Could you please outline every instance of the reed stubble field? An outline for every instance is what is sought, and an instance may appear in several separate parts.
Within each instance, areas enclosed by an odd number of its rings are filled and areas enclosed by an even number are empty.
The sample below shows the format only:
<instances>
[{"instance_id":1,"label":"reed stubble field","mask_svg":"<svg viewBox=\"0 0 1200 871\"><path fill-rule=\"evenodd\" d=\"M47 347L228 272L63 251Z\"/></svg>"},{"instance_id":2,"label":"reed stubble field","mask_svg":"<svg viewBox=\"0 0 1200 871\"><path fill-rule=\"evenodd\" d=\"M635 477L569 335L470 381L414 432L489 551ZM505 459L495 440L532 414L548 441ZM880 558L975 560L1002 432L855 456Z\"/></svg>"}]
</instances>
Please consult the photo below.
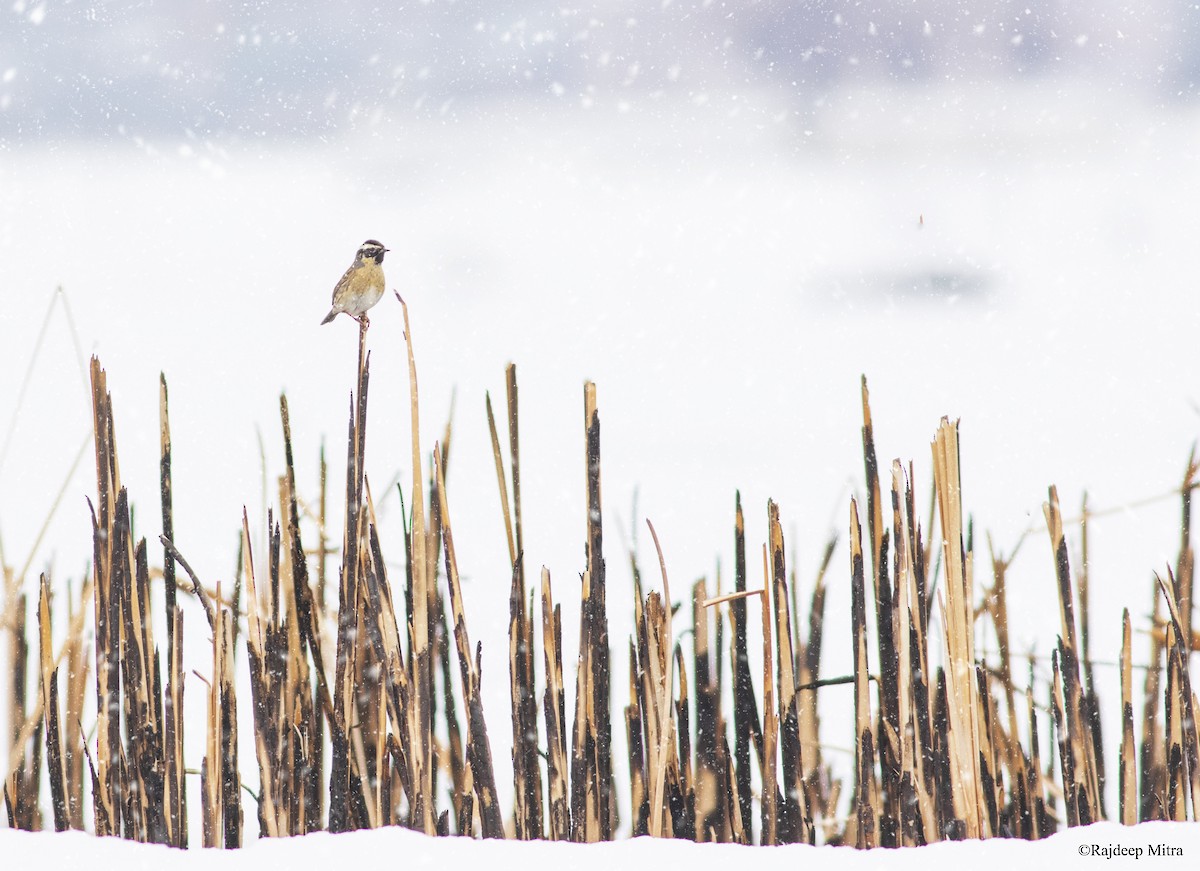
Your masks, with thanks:
<instances>
[{"instance_id":1,"label":"reed stubble field","mask_svg":"<svg viewBox=\"0 0 1200 871\"><path fill-rule=\"evenodd\" d=\"M199 815L202 846L240 847L249 813L270 837L399 825L434 835L599 842L619 833L745 844L807 843L896 848L964 838L1036 838L1093 821L1195 820L1200 768L1189 658L1193 645L1191 506L1198 468L1191 455L1177 492L1181 510L1178 559L1154 573L1150 619L1123 618L1123 647L1096 656L1089 644L1086 504L1074 572L1057 493L1051 486L1044 508L1061 619L1047 682L1036 680L1034 659L1010 649L1005 570L1015 554L982 550L962 504L958 424L943 418L931 445L933 485L922 494L911 464L879 465L865 377L861 387L865 500L850 499L846 526L850 564L834 565L831 539L807 602L787 558L779 505L766 504L767 541L747 543L741 497L730 493L734 575L670 590L669 561L649 520L657 568L605 545L601 490L601 427L596 385L584 384L585 558L579 577L579 648L562 647L562 581L532 571L523 546L519 398L515 366L508 366L502 417L486 406L509 558L509 724L482 703L481 647L472 644L456 555L448 489L452 428L427 452L421 448L416 361L405 307L412 431L412 487L405 493L403 575L385 560L366 466L370 373L366 331L361 330L346 440L346 488L340 512L327 488L323 454L319 493L298 493L286 396L279 403L286 464L268 520L267 555L256 555L245 514L234 584L207 586L176 546L167 382L160 391L160 536L140 537L122 477L107 374L95 357L90 368L96 467L90 572L64 597L51 595L51 581L5 567L4 628L13 675L3 802L9 827L76 830L189 847L189 820ZM193 674L207 694L203 759L184 758L184 701L184 631L211 635L211 670ZM835 776L821 738L823 687L853 684L852 778ZM1096 658L1120 663L1121 733L1101 735ZM611 638L606 590L633 580L633 635ZM835 583L852 589L849 637L826 637L826 590ZM488 726L511 728L513 787L499 790ZM851 675L823 674L822 649L837 643L853 650ZM179 596L196 596L208 625L185 624ZM239 753L239 723L253 733L252 754ZM189 807L189 776L200 777L200 808ZM617 657L628 660L629 686L615 683ZM614 731L626 734L627 756L614 756ZM1105 748L1116 744L1117 771L1105 771ZM248 668L250 692L239 694L235 672ZM996 639L995 650L976 649L984 629ZM154 637L157 611L167 637Z\"/></svg>"}]
</instances>

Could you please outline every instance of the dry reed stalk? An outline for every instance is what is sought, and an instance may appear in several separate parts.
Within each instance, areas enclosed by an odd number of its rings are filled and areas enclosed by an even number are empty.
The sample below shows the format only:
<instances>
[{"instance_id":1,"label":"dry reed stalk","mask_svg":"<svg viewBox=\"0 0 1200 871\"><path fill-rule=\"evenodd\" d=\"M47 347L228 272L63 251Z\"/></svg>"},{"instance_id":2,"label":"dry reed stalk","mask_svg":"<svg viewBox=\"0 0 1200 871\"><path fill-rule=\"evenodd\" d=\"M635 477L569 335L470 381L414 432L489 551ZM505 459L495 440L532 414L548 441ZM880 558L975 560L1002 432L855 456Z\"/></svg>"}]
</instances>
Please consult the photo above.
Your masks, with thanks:
<instances>
[{"instance_id":1,"label":"dry reed stalk","mask_svg":"<svg viewBox=\"0 0 1200 871\"><path fill-rule=\"evenodd\" d=\"M561 607L553 604L549 569L542 567L542 606L543 646L546 680L543 702L547 739L549 837L554 840L571 840L571 828L566 747L564 687L561 646Z\"/></svg>"},{"instance_id":2,"label":"dry reed stalk","mask_svg":"<svg viewBox=\"0 0 1200 871\"><path fill-rule=\"evenodd\" d=\"M34 702L34 711L27 713L27 693L26 672L28 661L28 645L26 635L27 598L10 587L6 610L9 626L9 652L13 668L13 677L10 701L10 721L5 740L10 742L9 772L3 783L4 800L10 827L32 831L40 829L40 812L38 798L40 787L40 760L42 732L39 728L42 720L40 695Z\"/></svg>"},{"instance_id":3,"label":"dry reed stalk","mask_svg":"<svg viewBox=\"0 0 1200 871\"><path fill-rule=\"evenodd\" d=\"M818 693L826 591L825 579L837 544L837 534L833 533L826 543L810 600L807 637L803 643L798 645L796 657L796 678L798 685L798 713L801 753L805 785L805 798L811 819L836 817L829 791L832 780L822 758L819 732Z\"/></svg>"},{"instance_id":4,"label":"dry reed stalk","mask_svg":"<svg viewBox=\"0 0 1200 871\"><path fill-rule=\"evenodd\" d=\"M1083 682L1082 713L1087 723L1092 744L1090 758L1096 789L1095 796L1097 816L1102 819L1107 818L1105 807L1105 788L1106 782L1099 702L1090 649L1090 594L1089 577L1090 563L1088 545L1089 513L1087 492L1083 496L1080 525L1080 553L1078 577L1079 621Z\"/></svg>"},{"instance_id":5,"label":"dry reed stalk","mask_svg":"<svg viewBox=\"0 0 1200 871\"><path fill-rule=\"evenodd\" d=\"M509 645L510 689L513 738L512 753L515 803L514 814L516 838L522 840L542 838L542 788L538 753L536 691L534 680L534 663L533 622L526 604L526 590L524 573L520 491L519 418L518 394L515 364L506 366L506 389L512 487L512 502L510 506L499 440L489 396L484 395L509 551L511 574Z\"/></svg>"},{"instance_id":6,"label":"dry reed stalk","mask_svg":"<svg viewBox=\"0 0 1200 871\"><path fill-rule=\"evenodd\" d=\"M648 834L652 837L671 837L670 820L664 818L667 812L668 771L671 766L671 750L675 740L675 721L671 704L672 686L672 660L671 603L665 563L653 525L647 520L658 553L664 589L661 595L656 591L649 593L644 604L639 643L643 689L642 718L646 732L645 744L649 798Z\"/></svg>"},{"instance_id":7,"label":"dry reed stalk","mask_svg":"<svg viewBox=\"0 0 1200 871\"><path fill-rule=\"evenodd\" d=\"M1120 659L1122 702L1122 740L1119 753L1119 812L1122 825L1135 825L1138 821L1137 775L1133 724L1131 638L1131 626L1128 608L1124 608L1122 622L1122 645Z\"/></svg>"},{"instance_id":8,"label":"dry reed stalk","mask_svg":"<svg viewBox=\"0 0 1200 871\"><path fill-rule=\"evenodd\" d=\"M65 659L66 669L64 763L70 828L77 830L84 830L84 785L83 781L84 739L81 723L91 672L89 659L82 637L88 602L92 589L90 575L82 585L78 606L72 606L70 592L68 592L68 619L70 628L64 644L55 660L56 666Z\"/></svg>"},{"instance_id":9,"label":"dry reed stalk","mask_svg":"<svg viewBox=\"0 0 1200 871\"><path fill-rule=\"evenodd\" d=\"M490 749L480 694L481 676L480 666L481 646L475 649L473 659L463 605L445 485L439 452L435 446L434 454L436 463L440 521L442 525L441 535L444 545L447 581L449 587L468 730L467 760L471 767L476 798L481 819L481 831L484 838L504 838L502 819L497 797Z\"/></svg>"},{"instance_id":10,"label":"dry reed stalk","mask_svg":"<svg viewBox=\"0 0 1200 871\"><path fill-rule=\"evenodd\" d=\"M1179 599L1179 609L1181 638L1189 639L1189 646L1193 649L1200 645L1193 627L1193 618L1195 553L1191 544L1191 495L1197 484L1196 478L1200 473L1200 462L1196 458L1196 445L1193 443L1186 466L1185 474L1180 490L1182 504L1180 528L1181 532L1180 549L1174 570Z\"/></svg>"},{"instance_id":11,"label":"dry reed stalk","mask_svg":"<svg viewBox=\"0 0 1200 871\"><path fill-rule=\"evenodd\" d=\"M777 719L774 711L771 640L771 620L766 587L761 590L741 590L707 599L703 604L706 609L729 601L733 606L751 596L759 596L762 616L764 671L764 702L765 720L762 732L764 745L760 754L762 785L762 845L778 843L778 802L776 756ZM741 817L740 805L734 798L733 771L727 767L727 801L730 807L734 839L740 843L751 843L749 823ZM766 549L764 545L764 581L769 580ZM725 746L725 758L730 758Z\"/></svg>"},{"instance_id":12,"label":"dry reed stalk","mask_svg":"<svg viewBox=\"0 0 1200 871\"><path fill-rule=\"evenodd\" d=\"M919 722L923 713L927 717L927 706L923 710L913 686L924 681L924 641L913 607L916 589L909 515L904 494L908 489L899 460L892 463L892 498L896 569L895 574L896 605L894 611L897 645L897 711L899 748L898 800L900 813L898 846L917 846L937 840L936 822L926 785L925 764L926 751Z\"/></svg>"},{"instance_id":13,"label":"dry reed stalk","mask_svg":"<svg viewBox=\"0 0 1200 871\"><path fill-rule=\"evenodd\" d=\"M708 609L702 606L708 597L705 579L700 579L694 584L692 594L693 638L693 667L696 685L696 733L695 818L696 840L726 842L731 838L724 797L724 768L729 762L721 756L726 726L721 715L720 674L720 659L713 654L721 649L720 631L721 615L718 610L710 622ZM715 623L717 639L712 647L710 623Z\"/></svg>"},{"instance_id":14,"label":"dry reed stalk","mask_svg":"<svg viewBox=\"0 0 1200 871\"><path fill-rule=\"evenodd\" d=\"M768 589L769 577L766 547L764 543L763 553L764 587L759 591L761 612L763 645L763 743L761 779L762 787L762 827L761 844L769 846L779 844L779 805L777 763L778 722L775 705L771 634L771 624Z\"/></svg>"},{"instance_id":15,"label":"dry reed stalk","mask_svg":"<svg viewBox=\"0 0 1200 871\"><path fill-rule=\"evenodd\" d=\"M401 745L395 734L407 735L409 728L411 686L393 603L393 598L379 539L373 501L368 483L364 482L366 498L364 512L366 539L362 551L364 562L361 576L364 585L359 595L363 606L361 623L372 662L377 663L380 676L368 715L372 720L374 748L374 789L369 791L376 817L386 823L395 817L400 804L397 787L392 781L393 772L400 783L399 789L407 796L410 810L414 807L413 782L410 778L412 762L407 745ZM391 724L391 731L386 730L384 711ZM366 764L366 751L364 747L362 764Z\"/></svg>"},{"instance_id":16,"label":"dry reed stalk","mask_svg":"<svg viewBox=\"0 0 1200 871\"><path fill-rule=\"evenodd\" d=\"M587 503L585 551L587 564L583 577L581 610L580 653L577 671L571 770L571 815L574 840L589 842L611 839L615 820L612 779L610 700L610 657L605 589L605 567L602 549L602 521L600 491L600 427L594 383L584 382L585 476Z\"/></svg>"},{"instance_id":17,"label":"dry reed stalk","mask_svg":"<svg viewBox=\"0 0 1200 871\"><path fill-rule=\"evenodd\" d=\"M126 740L127 775L130 792L127 810L132 811L136 840L167 843L163 784L165 768L162 740L161 683L156 648L153 641L146 540L139 541L133 554L134 571L119 573L126 585L122 591L121 604L123 654L121 658ZM133 544L129 529L122 523L121 528L127 546Z\"/></svg>"},{"instance_id":18,"label":"dry reed stalk","mask_svg":"<svg viewBox=\"0 0 1200 871\"><path fill-rule=\"evenodd\" d=\"M731 660L734 682L734 721L735 747L734 751L736 796L747 842L753 841L753 824L750 755L751 743L755 748L762 767L763 763L763 733L752 683L748 654L746 601L744 596L730 599L730 618L733 629ZM745 547L744 520L739 491L735 496L735 592L745 593L747 581Z\"/></svg>"},{"instance_id":19,"label":"dry reed stalk","mask_svg":"<svg viewBox=\"0 0 1200 871\"><path fill-rule=\"evenodd\" d=\"M291 780L292 772L287 770L289 759L285 749L287 736L278 734L277 724L287 724L286 710L272 709L272 702L279 706L285 697L278 674L272 669L273 637L277 628L274 619L278 614L278 599L274 598L261 617L259 609L265 607L256 582L247 512L243 508L242 555L247 588L246 608L247 622L246 644L250 670L255 746L260 778L258 813L260 829L268 838L290 833L286 805L277 805L276 794L285 780ZM271 530L273 556L271 560L272 573L277 579L278 527Z\"/></svg>"},{"instance_id":20,"label":"dry reed stalk","mask_svg":"<svg viewBox=\"0 0 1200 871\"><path fill-rule=\"evenodd\" d=\"M285 490L287 518L284 535L290 546L286 551L291 577L288 601L296 607L295 619L289 622L296 634L289 627L289 651L295 669L290 678L302 685L306 695L309 689L305 650L311 654L312 672L316 679L315 704L324 712L324 717L309 708L306 703L301 703L297 739L309 754L302 766L307 774L303 786L303 801L298 799L295 808L300 832L319 828L324 812L324 724L328 723L331 746L337 747L346 741L344 728L336 716L331 692L326 677L320 623L323 600L314 598L309 582L307 561L301 537L289 414L286 396L280 395L281 423L285 454Z\"/></svg>"},{"instance_id":21,"label":"dry reed stalk","mask_svg":"<svg viewBox=\"0 0 1200 871\"><path fill-rule=\"evenodd\" d=\"M880 687L878 716L879 726L875 731L876 751L879 760L880 786L879 825L878 841L880 846L897 846L897 828L900 815L899 794L899 779L900 773L898 740L897 683L898 660L896 651L893 592L888 573L889 534L883 522L883 505L866 378L861 377L861 392L863 415L862 437L867 498L868 529L872 560L872 587L876 608L876 630L878 646Z\"/></svg>"},{"instance_id":22,"label":"dry reed stalk","mask_svg":"<svg viewBox=\"0 0 1200 871\"><path fill-rule=\"evenodd\" d=\"M1005 824L1015 837L1032 837L1032 807L1029 794L1029 776L1025 756L1019 743L1015 695L1016 691L1011 668L1011 654L1008 629L1007 588L1007 571L1013 555L1005 559L997 554L989 535L988 544L993 570L993 584L985 606L990 616L996 633L999 659L998 674L1004 694L1008 730L1003 736L1005 764L1009 773L1012 802Z\"/></svg>"},{"instance_id":23,"label":"dry reed stalk","mask_svg":"<svg viewBox=\"0 0 1200 871\"><path fill-rule=\"evenodd\" d=\"M932 446L935 481L942 536L942 549L946 580L945 629L948 664L947 703L948 716L951 789L955 818L963 820L966 838L990 837L980 781L980 705L974 671L975 663L973 634L974 616L968 563L963 539L958 437L957 426L944 417Z\"/></svg>"},{"instance_id":24,"label":"dry reed stalk","mask_svg":"<svg viewBox=\"0 0 1200 871\"><path fill-rule=\"evenodd\" d=\"M474 791L473 776L467 760L455 704L449 644L451 633L447 618L445 596L438 595L437 642L436 658L439 664L442 683L442 697L447 729L449 764L452 788L451 800L455 817L456 830L459 835L474 836Z\"/></svg>"},{"instance_id":25,"label":"dry reed stalk","mask_svg":"<svg viewBox=\"0 0 1200 871\"><path fill-rule=\"evenodd\" d=\"M427 534L421 478L422 472L419 426L419 404L416 366L407 306L397 292L402 307L409 371L413 476L411 544L412 603L411 637L412 673L409 677L411 692L408 708L408 752L412 790L410 797L410 824L430 835L435 834L437 813L433 791L433 725L430 705L432 694L432 659L429 636L429 605L434 579L428 577Z\"/></svg>"},{"instance_id":26,"label":"dry reed stalk","mask_svg":"<svg viewBox=\"0 0 1200 871\"><path fill-rule=\"evenodd\" d=\"M240 801L240 780L237 761L236 696L233 681L233 651L231 646L233 614L221 604L221 586L218 582L216 590L217 607L215 613L213 644L212 679L208 683L208 708L205 755L201 764L204 846L209 847L235 848L241 846L242 811Z\"/></svg>"},{"instance_id":27,"label":"dry reed stalk","mask_svg":"<svg viewBox=\"0 0 1200 871\"><path fill-rule=\"evenodd\" d=\"M869 668L866 629L864 561L857 501L852 497L850 507L851 605L853 657L855 685L855 770L854 815L848 826L848 840L852 829L855 846L860 849L878 846L879 790L875 772L875 741L872 723L869 686Z\"/></svg>"},{"instance_id":28,"label":"dry reed stalk","mask_svg":"<svg viewBox=\"0 0 1200 871\"><path fill-rule=\"evenodd\" d=\"M672 788L669 792L669 803L672 815L672 827L677 838L697 841L694 779L690 733L690 701L686 667L681 645L676 641L673 654L675 673L678 679L679 693L674 703L675 733L675 745L673 749L674 763L670 771Z\"/></svg>"},{"instance_id":29,"label":"dry reed stalk","mask_svg":"<svg viewBox=\"0 0 1200 871\"><path fill-rule=\"evenodd\" d=\"M366 351L366 326L360 326L355 389L351 397L348 431L345 516L339 589L333 702L336 719L343 727L347 740L336 742L332 749L329 788L329 830L336 833L361 827L368 823L359 811L365 812L358 799L363 771L352 762L352 753L360 762L363 756L362 739L362 714L357 703L357 691L363 666L359 627L362 564L360 551L363 538L362 509L369 379L369 355Z\"/></svg>"},{"instance_id":30,"label":"dry reed stalk","mask_svg":"<svg viewBox=\"0 0 1200 871\"><path fill-rule=\"evenodd\" d=\"M810 843L812 839L811 819L805 795L803 758L799 732L798 701L794 646L786 573L783 538L778 505L768 500L768 529L775 628L777 668L778 712L782 766L783 805L778 834L780 843Z\"/></svg>"},{"instance_id":31,"label":"dry reed stalk","mask_svg":"<svg viewBox=\"0 0 1200 871\"><path fill-rule=\"evenodd\" d=\"M97 835L117 835L121 825L121 766L119 724L119 623L117 616L119 603L112 594L112 585L117 493L120 488L111 420L111 397L107 390L105 373L96 357L91 358L91 368L98 502L92 512L95 585L95 616L94 620L97 708L96 788L93 793Z\"/></svg>"},{"instance_id":32,"label":"dry reed stalk","mask_svg":"<svg viewBox=\"0 0 1200 871\"><path fill-rule=\"evenodd\" d=\"M1165 702L1167 725L1168 791L1167 796L1169 817L1176 821L1186 821L1188 804L1192 809L1192 820L1200 819L1196 804L1200 797L1200 743L1196 721L1197 705L1191 682L1188 662L1191 652L1184 632L1178 585L1172 572L1169 568L1167 579L1158 577L1157 582L1167 604L1170 617L1167 634L1168 670L1167 698Z\"/></svg>"},{"instance_id":33,"label":"dry reed stalk","mask_svg":"<svg viewBox=\"0 0 1200 871\"><path fill-rule=\"evenodd\" d=\"M1052 657L1053 679L1051 690L1052 711L1061 769L1061 781L1068 827L1081 825L1080 806L1079 800L1083 794L1083 787L1077 782L1078 773L1075 768L1076 761L1066 720L1064 691L1061 665L1063 653L1063 646L1061 640ZM1083 819L1087 819L1087 806L1085 801L1082 808Z\"/></svg>"},{"instance_id":34,"label":"dry reed stalk","mask_svg":"<svg viewBox=\"0 0 1200 871\"><path fill-rule=\"evenodd\" d=\"M43 573L40 578L38 612L40 675L40 691L44 713L46 758L55 830L60 832L69 828L69 823L59 717L58 692L57 684L58 670L54 663L51 630L49 578Z\"/></svg>"},{"instance_id":35,"label":"dry reed stalk","mask_svg":"<svg viewBox=\"0 0 1200 871\"><path fill-rule=\"evenodd\" d=\"M1070 749L1075 795L1066 795L1067 807L1075 811L1075 821L1069 825L1087 824L1100 818L1101 811L1098 772L1095 756L1095 742L1092 732L1092 719L1088 714L1081 684L1073 595L1068 558L1056 488L1050 487L1048 501L1043 506L1054 554L1062 628L1059 646L1060 656L1059 665L1062 677L1068 742L1064 745ZM1064 790L1068 787L1064 774Z\"/></svg>"},{"instance_id":36,"label":"dry reed stalk","mask_svg":"<svg viewBox=\"0 0 1200 871\"><path fill-rule=\"evenodd\" d=\"M1165 735L1159 723L1160 687L1165 635L1153 630L1150 634L1149 667L1146 671L1143 686L1142 737L1139 755L1139 806L1138 819L1142 821L1167 820L1165 805L1166 783ZM1151 623L1156 630L1163 625L1158 586L1154 584Z\"/></svg>"},{"instance_id":37,"label":"dry reed stalk","mask_svg":"<svg viewBox=\"0 0 1200 871\"><path fill-rule=\"evenodd\" d=\"M174 560L164 546L163 565L163 581L167 635L167 661L165 695L163 702L163 737L165 822L167 843L178 848L187 848L187 812L183 754L183 703L184 681L182 670L182 612L176 604L176 568ZM172 451L170 432L167 383L164 374L160 373L159 411L160 415L160 494L162 521L162 534L173 541L175 537L173 520Z\"/></svg>"}]
</instances>

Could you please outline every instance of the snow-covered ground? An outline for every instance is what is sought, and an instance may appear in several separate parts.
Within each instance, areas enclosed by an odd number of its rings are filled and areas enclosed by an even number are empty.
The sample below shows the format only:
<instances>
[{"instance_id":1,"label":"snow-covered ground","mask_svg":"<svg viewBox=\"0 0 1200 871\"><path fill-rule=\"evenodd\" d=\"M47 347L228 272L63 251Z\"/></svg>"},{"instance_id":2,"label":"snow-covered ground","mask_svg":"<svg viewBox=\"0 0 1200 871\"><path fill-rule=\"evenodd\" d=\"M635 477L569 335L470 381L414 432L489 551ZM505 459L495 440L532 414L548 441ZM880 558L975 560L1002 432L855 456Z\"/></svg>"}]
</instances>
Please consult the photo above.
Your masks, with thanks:
<instances>
[{"instance_id":1,"label":"snow-covered ground","mask_svg":"<svg viewBox=\"0 0 1200 871\"><path fill-rule=\"evenodd\" d=\"M6 429L54 287L64 286L84 352L100 354L115 398L122 473L136 506L139 534L157 537L158 371L171 387L177 544L206 581L232 578L242 505L262 530L261 436L269 480L283 470L277 394L287 390L302 491L314 498L317 449L324 439L338 485L356 334L348 319L320 328L331 288L363 238L378 237L393 249L384 267L409 304L421 380L423 448L429 451L457 394L449 494L471 632L484 643L484 697L501 789L507 778L507 555L484 414L484 390L502 403L504 363L515 360L520 376L526 565L549 565L564 612L565 653L573 653L584 526L582 380L598 382L612 638L622 646L631 624L631 590L619 537L638 516L654 520L676 590L722 565L730 585L734 489L741 488L752 555L766 534L766 499L778 500L806 599L827 533L845 529L849 493L862 491L858 375L869 378L880 459L915 459L922 504L928 499L929 443L941 414L962 418L964 504L1002 553L1039 522L1047 485L1056 483L1069 516L1087 489L1095 509L1119 508L1176 487L1200 424L1197 342L1199 113L1185 105L1161 107L1061 79L1014 85L852 86L824 91L819 105L762 91L712 91L684 100L611 101L553 111L503 99L458 103L445 115L376 124L318 142L264 145L173 136L8 147L0 161L0 422ZM62 309L56 310L0 472L0 534L8 564L21 567L90 424L87 391ZM1122 606L1146 629L1151 574L1175 558L1178 500L1166 500L1098 518L1090 529L1093 651L1115 663ZM368 473L383 515L385 555L403 560L397 499L384 486L397 475L409 493L408 394L399 308L389 296L371 314L372 375ZM1058 627L1050 550L1043 532L1025 544L1008 581L1014 648L1048 654ZM88 453L31 565L78 580L90 555ZM824 673L849 671L847 557L842 547L830 580ZM465 861L477 845L430 845L390 833L354 836L372 852L386 839L433 861ZM845 747L849 690L823 690L826 741ZM328 838L256 847L245 860L262 864L347 842ZM1116 748L1118 672L1100 667L1107 747ZM199 612L189 614L189 669L211 667ZM1051 862L1068 861L1080 836L1073 833L1044 848ZM577 854L608 867L633 847L617 845ZM189 765L199 761L203 733L196 718L189 734ZM5 845L42 851L43 840L4 833ZM993 850L1020 862L1028 846L1002 843ZM254 778L248 743L241 757L248 781ZM674 860L690 847L656 845ZM198 681L188 697L202 711Z\"/></svg>"},{"instance_id":2,"label":"snow-covered ground","mask_svg":"<svg viewBox=\"0 0 1200 871\"><path fill-rule=\"evenodd\" d=\"M492 871L523 871L551 867L571 868L575 871L608 871L613 868L719 868L746 861L762 871L819 865L822 869L889 869L968 868L984 870L1019 868L1192 868L1200 851L1200 824L1148 823L1130 829L1107 822L1070 830L1039 843L1011 840L942 843L923 848L865 851L797 845L768 848L705 844L644 838L591 845L549 842L486 842L460 838L433 838L396 828L335 835L319 833L297 838L259 841L240 851L195 850L181 851L71 833L60 835L0 830L0 845L12 868L114 868L123 871L169 871L199 867L259 871L341 867L368 869L399 859L406 869L488 869Z\"/></svg>"}]
</instances>

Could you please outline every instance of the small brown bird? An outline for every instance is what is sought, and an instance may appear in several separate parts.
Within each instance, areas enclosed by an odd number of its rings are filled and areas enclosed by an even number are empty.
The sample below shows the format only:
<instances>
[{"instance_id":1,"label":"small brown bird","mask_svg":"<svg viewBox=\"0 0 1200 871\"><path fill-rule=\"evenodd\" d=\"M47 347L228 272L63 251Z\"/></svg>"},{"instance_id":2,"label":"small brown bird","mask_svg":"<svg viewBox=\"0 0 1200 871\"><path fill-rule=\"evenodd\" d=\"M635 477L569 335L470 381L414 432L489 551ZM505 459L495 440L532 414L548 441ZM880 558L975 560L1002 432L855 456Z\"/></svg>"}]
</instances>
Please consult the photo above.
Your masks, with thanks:
<instances>
[{"instance_id":1,"label":"small brown bird","mask_svg":"<svg viewBox=\"0 0 1200 871\"><path fill-rule=\"evenodd\" d=\"M352 264L337 283L332 294L332 308L321 323L326 324L334 320L338 313L344 313L357 320L364 328L370 324L366 312L380 300L385 290L385 280L381 265L385 255L389 250L376 240L369 239L360 246Z\"/></svg>"}]
</instances>

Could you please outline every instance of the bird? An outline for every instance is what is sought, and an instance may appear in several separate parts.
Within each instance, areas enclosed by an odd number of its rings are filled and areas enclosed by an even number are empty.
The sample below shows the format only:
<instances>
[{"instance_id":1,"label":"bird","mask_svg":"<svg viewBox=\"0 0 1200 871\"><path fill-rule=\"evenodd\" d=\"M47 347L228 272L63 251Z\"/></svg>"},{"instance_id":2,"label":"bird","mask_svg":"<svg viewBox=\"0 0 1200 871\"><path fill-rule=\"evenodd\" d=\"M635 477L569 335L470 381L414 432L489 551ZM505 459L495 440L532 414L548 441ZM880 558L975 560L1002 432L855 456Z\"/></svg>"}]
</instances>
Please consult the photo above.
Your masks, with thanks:
<instances>
[{"instance_id":1,"label":"bird","mask_svg":"<svg viewBox=\"0 0 1200 871\"><path fill-rule=\"evenodd\" d=\"M345 313L359 322L364 329L370 324L366 312L380 300L385 290L385 279L381 266L385 254L390 250L377 240L367 239L357 250L354 261L337 283L332 293L332 308L321 324L327 324L334 320L339 313Z\"/></svg>"}]
</instances>

